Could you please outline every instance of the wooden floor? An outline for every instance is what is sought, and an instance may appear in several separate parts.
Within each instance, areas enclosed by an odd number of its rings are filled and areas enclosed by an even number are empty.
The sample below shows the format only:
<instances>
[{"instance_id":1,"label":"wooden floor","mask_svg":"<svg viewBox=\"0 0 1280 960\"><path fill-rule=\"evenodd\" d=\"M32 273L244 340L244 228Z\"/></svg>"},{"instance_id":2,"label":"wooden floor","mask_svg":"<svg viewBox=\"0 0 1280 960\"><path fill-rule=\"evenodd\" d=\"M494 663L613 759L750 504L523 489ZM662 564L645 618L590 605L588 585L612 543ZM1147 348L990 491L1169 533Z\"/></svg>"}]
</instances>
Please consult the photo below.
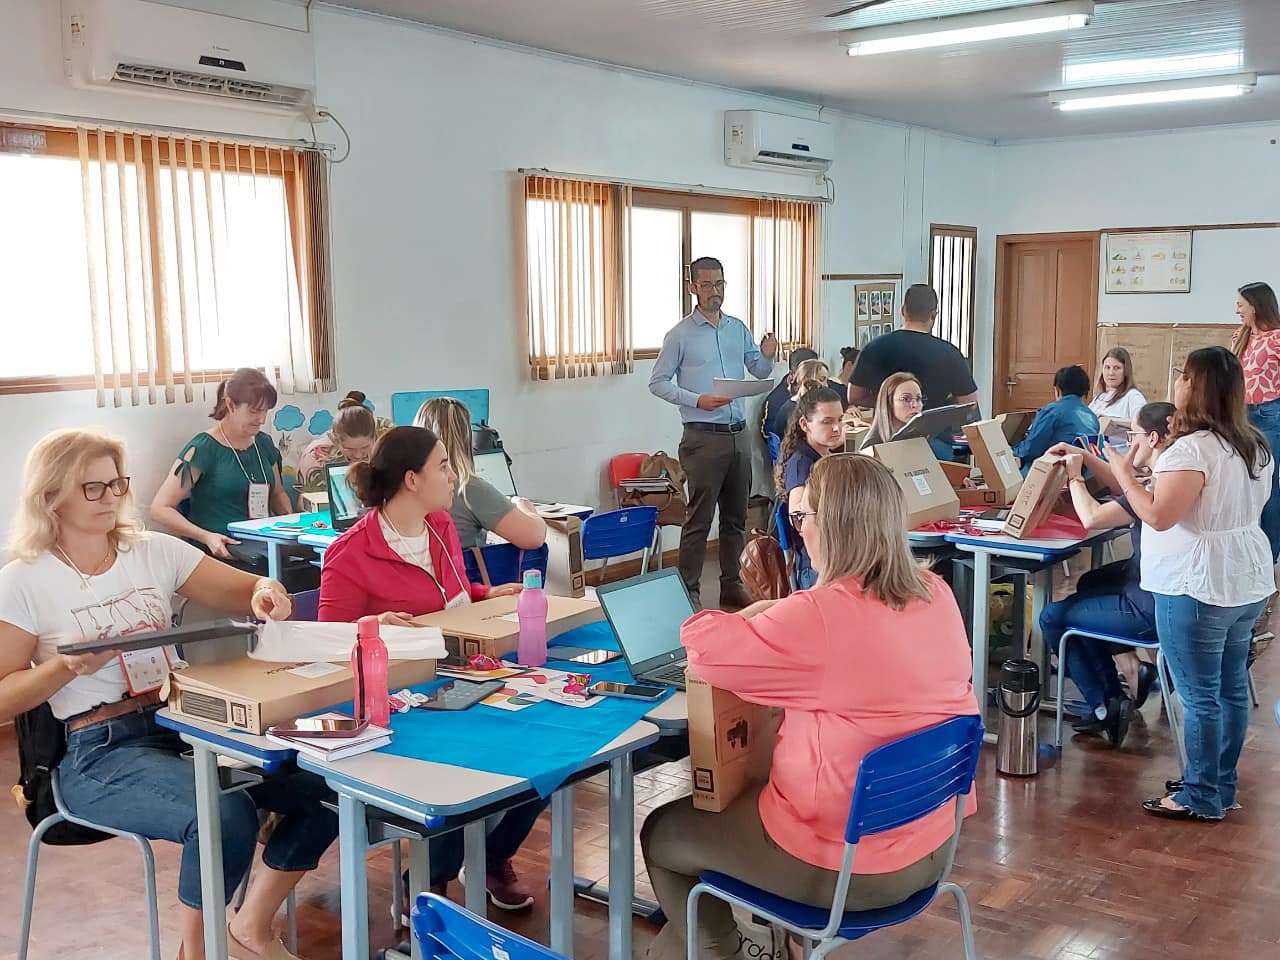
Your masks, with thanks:
<instances>
[{"instance_id":1,"label":"wooden floor","mask_svg":"<svg viewBox=\"0 0 1280 960\"><path fill-rule=\"evenodd\" d=\"M1272 717L1280 656L1264 655L1254 670L1263 706L1255 711L1241 766L1241 810L1216 825L1159 822L1141 812L1139 802L1162 791L1163 780L1176 774L1174 751L1156 696L1151 698L1122 751L1111 751L1094 739L1069 742L1059 763L1026 780L1003 778L994 771L994 751L985 751L978 775L979 813L966 822L953 878L966 889L973 907L979 955L990 960L1202 960L1219 957L1280 958L1280 795L1280 733ZM45 848L42 857L31 956L139 960L147 955L141 869L136 852L120 840L83 848ZM910 924L860 942L845 953L869 960L953 960L961 956L955 909L942 902ZM339 959L337 855L334 849L299 888L300 950L310 960ZM28 826L14 805L0 805L0 938L0 960L15 957ZM578 873L603 878L607 863L606 788L589 781L576 788ZM673 763L640 775L637 785L637 827L649 811L688 791L685 767ZM394 944L389 911L390 855L382 851L370 857L371 937L375 948ZM166 959L177 954L173 920L178 852L171 844L156 844ZM606 957L606 910L579 900L577 914L577 957ZM545 816L516 862L518 870L544 892L550 829ZM545 893L530 913L498 917L514 929L544 941L548 931ZM14 783L17 764L11 728L0 729L0 781ZM639 919L635 924L635 954L642 956L654 930ZM1051 738L1051 718L1042 720L1041 741ZM637 853L636 876L644 878Z\"/></svg>"}]
</instances>

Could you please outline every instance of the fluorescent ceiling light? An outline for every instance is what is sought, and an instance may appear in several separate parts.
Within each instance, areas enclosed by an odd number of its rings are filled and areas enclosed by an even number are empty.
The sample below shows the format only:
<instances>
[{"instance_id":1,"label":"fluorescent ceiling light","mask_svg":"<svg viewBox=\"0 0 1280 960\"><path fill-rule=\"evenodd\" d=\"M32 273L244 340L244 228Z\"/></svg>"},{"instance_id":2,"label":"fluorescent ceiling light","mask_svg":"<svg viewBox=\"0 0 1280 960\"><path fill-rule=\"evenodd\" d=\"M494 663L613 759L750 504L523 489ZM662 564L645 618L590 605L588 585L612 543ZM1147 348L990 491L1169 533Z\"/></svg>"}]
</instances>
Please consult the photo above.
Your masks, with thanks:
<instances>
[{"instance_id":1,"label":"fluorescent ceiling light","mask_svg":"<svg viewBox=\"0 0 1280 960\"><path fill-rule=\"evenodd\" d=\"M1063 65L1063 82L1067 84L1085 83L1145 77L1184 77L1239 69L1243 64L1243 53L1239 49L1227 52L1156 57L1140 59L1126 59Z\"/></svg>"},{"instance_id":2,"label":"fluorescent ceiling light","mask_svg":"<svg viewBox=\"0 0 1280 960\"><path fill-rule=\"evenodd\" d=\"M1160 104L1235 97L1251 92L1256 85L1257 75L1252 73L1238 74L1138 84L1107 86L1056 92L1049 95L1050 102L1058 109L1064 111L1076 111L1114 107Z\"/></svg>"},{"instance_id":3,"label":"fluorescent ceiling light","mask_svg":"<svg viewBox=\"0 0 1280 960\"><path fill-rule=\"evenodd\" d=\"M1094 8L1093 0L1056 0L1051 2L1007 10L998 10L848 31L841 34L841 42L847 45L849 56L855 56L907 51L1056 32L1083 27L1088 23Z\"/></svg>"}]
</instances>

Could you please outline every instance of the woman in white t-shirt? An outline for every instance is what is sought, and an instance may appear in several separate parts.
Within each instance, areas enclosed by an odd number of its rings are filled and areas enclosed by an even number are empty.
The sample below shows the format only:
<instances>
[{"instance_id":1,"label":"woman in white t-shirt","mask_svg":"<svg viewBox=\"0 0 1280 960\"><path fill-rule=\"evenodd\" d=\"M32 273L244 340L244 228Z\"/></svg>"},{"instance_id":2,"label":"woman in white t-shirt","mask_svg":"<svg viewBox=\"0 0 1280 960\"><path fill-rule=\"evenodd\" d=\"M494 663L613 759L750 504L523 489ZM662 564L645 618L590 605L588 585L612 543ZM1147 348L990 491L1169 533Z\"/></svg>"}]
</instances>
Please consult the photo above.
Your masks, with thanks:
<instances>
[{"instance_id":1,"label":"woman in white t-shirt","mask_svg":"<svg viewBox=\"0 0 1280 960\"><path fill-rule=\"evenodd\" d=\"M1155 595L1157 626L1161 648L1171 667L1183 709L1187 763L1182 781L1169 781L1169 795L1144 802L1145 811L1167 818L1215 821L1237 808L1237 766L1249 719L1247 660L1253 625L1275 588L1271 550L1259 520L1270 493L1275 463L1263 435L1246 420L1243 377L1240 361L1223 346L1192 351L1174 386L1173 441L1156 464L1150 493L1133 479L1132 457L1110 456L1114 473L1131 507L1145 525L1141 561L1141 588Z\"/></svg>"},{"instance_id":2,"label":"woman in white t-shirt","mask_svg":"<svg viewBox=\"0 0 1280 960\"><path fill-rule=\"evenodd\" d=\"M167 647L121 655L114 651L76 656L58 653L67 643L110 638L169 627L173 593L234 614L284 620L291 614L291 601L279 582L237 571L172 536L146 533L136 524L123 443L102 433L62 429L43 438L30 452L9 548L13 560L0 570L0 720L45 706L66 725L66 752L58 767L61 793L69 810L97 823L183 845L178 887L184 960L204 957L193 767L177 734L155 723L159 687L175 654ZM328 793L322 779L296 772L220 799L225 888L229 897L246 874L256 849L259 807L284 814L263 851L264 865L229 926L230 958L285 960L292 956L272 934L271 919L304 872L314 867L337 833L336 816L319 803Z\"/></svg>"},{"instance_id":3,"label":"woman in white t-shirt","mask_svg":"<svg viewBox=\"0 0 1280 960\"><path fill-rule=\"evenodd\" d=\"M1128 351L1120 346L1109 350L1104 357L1094 397L1089 406L1092 411L1100 417L1105 416L1132 421L1138 412L1148 401L1134 384L1132 359Z\"/></svg>"}]
</instances>

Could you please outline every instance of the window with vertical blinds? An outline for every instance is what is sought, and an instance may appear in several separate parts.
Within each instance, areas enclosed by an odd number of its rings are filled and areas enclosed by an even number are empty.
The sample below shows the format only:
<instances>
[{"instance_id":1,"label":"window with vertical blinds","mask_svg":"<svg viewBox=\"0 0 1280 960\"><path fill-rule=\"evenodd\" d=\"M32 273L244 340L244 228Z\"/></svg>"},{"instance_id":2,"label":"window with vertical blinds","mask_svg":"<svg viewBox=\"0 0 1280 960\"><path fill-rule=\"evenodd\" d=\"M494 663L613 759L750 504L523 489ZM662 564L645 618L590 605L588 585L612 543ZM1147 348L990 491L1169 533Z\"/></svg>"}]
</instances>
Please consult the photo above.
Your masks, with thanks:
<instances>
[{"instance_id":1,"label":"window with vertical blinds","mask_svg":"<svg viewBox=\"0 0 1280 960\"><path fill-rule=\"evenodd\" d=\"M100 405L192 401L199 387L242 365L263 368L286 394L333 388L327 161L317 152L115 130L0 127L0 208L13 211L26 230L8 230L0 238L0 288L6 291L18 334L0 365L0 393L94 388Z\"/></svg>"},{"instance_id":2,"label":"window with vertical blinds","mask_svg":"<svg viewBox=\"0 0 1280 960\"><path fill-rule=\"evenodd\" d=\"M971 227L933 224L930 231L930 283L939 296L938 318L934 330L935 334L953 344L972 364L976 284L976 228Z\"/></svg>"},{"instance_id":3,"label":"window with vertical blinds","mask_svg":"<svg viewBox=\"0 0 1280 960\"><path fill-rule=\"evenodd\" d=\"M667 332L694 307L686 285L689 262L707 255L724 263L726 286L724 311L743 320L758 338L773 331L785 350L813 343L819 272L819 204L810 201L725 196L624 186L620 184L531 175L525 177L525 241L527 280L529 364L534 380L631 372L636 359L655 358Z\"/></svg>"}]
</instances>

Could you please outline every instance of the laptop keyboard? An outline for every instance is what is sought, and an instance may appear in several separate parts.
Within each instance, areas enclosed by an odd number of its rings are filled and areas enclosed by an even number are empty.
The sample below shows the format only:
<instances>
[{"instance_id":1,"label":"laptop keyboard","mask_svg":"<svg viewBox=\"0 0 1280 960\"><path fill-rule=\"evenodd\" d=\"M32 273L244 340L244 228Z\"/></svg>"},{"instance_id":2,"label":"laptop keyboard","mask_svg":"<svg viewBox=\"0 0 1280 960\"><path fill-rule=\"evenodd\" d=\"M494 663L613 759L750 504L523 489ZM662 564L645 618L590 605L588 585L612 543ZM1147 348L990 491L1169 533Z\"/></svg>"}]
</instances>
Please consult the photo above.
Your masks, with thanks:
<instances>
[{"instance_id":1,"label":"laptop keyboard","mask_svg":"<svg viewBox=\"0 0 1280 960\"><path fill-rule=\"evenodd\" d=\"M685 689L685 670L688 662L681 661L655 669L647 673L644 678L662 682L682 690Z\"/></svg>"}]
</instances>

